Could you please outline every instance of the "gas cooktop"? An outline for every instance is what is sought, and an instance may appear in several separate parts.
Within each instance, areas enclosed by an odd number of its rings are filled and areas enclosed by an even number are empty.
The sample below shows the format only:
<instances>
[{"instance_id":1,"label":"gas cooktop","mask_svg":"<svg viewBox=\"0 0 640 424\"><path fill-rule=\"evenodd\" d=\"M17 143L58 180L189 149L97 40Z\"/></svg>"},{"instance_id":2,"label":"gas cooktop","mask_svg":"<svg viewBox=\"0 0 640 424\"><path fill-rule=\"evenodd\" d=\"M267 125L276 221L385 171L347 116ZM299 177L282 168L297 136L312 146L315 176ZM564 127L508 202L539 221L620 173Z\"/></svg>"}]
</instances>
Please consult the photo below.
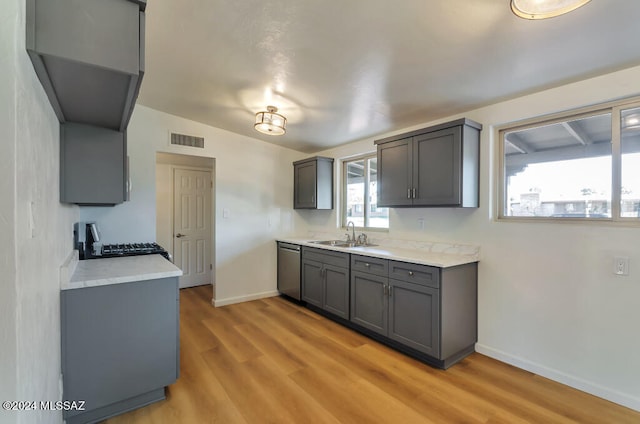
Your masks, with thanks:
<instances>
[{"instance_id":1,"label":"gas cooktop","mask_svg":"<svg viewBox=\"0 0 640 424\"><path fill-rule=\"evenodd\" d=\"M153 243L133 243L111 244L106 244L102 245L101 254L94 255L94 258L106 258L141 255L154 254L160 254L170 261L170 255L166 250L156 243L152 242Z\"/></svg>"}]
</instances>

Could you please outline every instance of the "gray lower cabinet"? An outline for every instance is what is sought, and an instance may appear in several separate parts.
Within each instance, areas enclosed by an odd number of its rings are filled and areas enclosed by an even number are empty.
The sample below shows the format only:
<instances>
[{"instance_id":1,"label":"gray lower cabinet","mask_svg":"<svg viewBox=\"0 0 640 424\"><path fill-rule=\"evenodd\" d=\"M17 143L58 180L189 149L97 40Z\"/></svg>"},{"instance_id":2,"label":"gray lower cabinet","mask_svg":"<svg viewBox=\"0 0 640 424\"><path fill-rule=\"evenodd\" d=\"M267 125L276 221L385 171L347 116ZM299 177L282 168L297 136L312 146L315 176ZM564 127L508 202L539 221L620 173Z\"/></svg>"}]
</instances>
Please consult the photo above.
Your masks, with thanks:
<instances>
[{"instance_id":1,"label":"gray lower cabinet","mask_svg":"<svg viewBox=\"0 0 640 424\"><path fill-rule=\"evenodd\" d=\"M345 319L349 319L349 269L325 264L324 267L325 281L323 297L324 296L323 309Z\"/></svg>"},{"instance_id":2,"label":"gray lower cabinet","mask_svg":"<svg viewBox=\"0 0 640 424\"><path fill-rule=\"evenodd\" d=\"M361 256L352 255L350 267L361 270L351 272L351 321L356 324L401 343L406 346L435 357L439 357L439 291L437 287L438 269L424 266ZM423 285L425 279L436 281L436 288ZM406 280L410 282L389 278L389 275Z\"/></svg>"},{"instance_id":3,"label":"gray lower cabinet","mask_svg":"<svg viewBox=\"0 0 640 424\"><path fill-rule=\"evenodd\" d=\"M60 202L65 203L71 203L83 205L114 205L124 202L127 198L128 181L127 150L126 132L121 132L105 128L82 124L72 123L60 124Z\"/></svg>"},{"instance_id":4,"label":"gray lower cabinet","mask_svg":"<svg viewBox=\"0 0 640 424\"><path fill-rule=\"evenodd\" d=\"M303 255L302 264L302 276L301 289L302 287L301 299L321 309L323 305L324 277L323 264L319 262L311 260L305 260Z\"/></svg>"},{"instance_id":5,"label":"gray lower cabinet","mask_svg":"<svg viewBox=\"0 0 640 424\"><path fill-rule=\"evenodd\" d=\"M349 254L306 247L302 248L302 258L301 262L302 270L301 284L302 290L301 299L307 303L345 319L349 319Z\"/></svg>"},{"instance_id":6,"label":"gray lower cabinet","mask_svg":"<svg viewBox=\"0 0 640 424\"><path fill-rule=\"evenodd\" d=\"M68 424L96 422L165 398L164 388L177 380L179 370L179 298L177 277L61 291L61 315L63 391L63 400L73 401L86 400L85 411L64 411L64 418Z\"/></svg>"},{"instance_id":7,"label":"gray lower cabinet","mask_svg":"<svg viewBox=\"0 0 640 424\"><path fill-rule=\"evenodd\" d=\"M388 332L388 286L389 282L388 273L388 260L357 255L351 255L351 311L350 320L355 323L370 330L385 336Z\"/></svg>"},{"instance_id":8,"label":"gray lower cabinet","mask_svg":"<svg viewBox=\"0 0 640 424\"><path fill-rule=\"evenodd\" d=\"M391 279L389 283L389 326L388 337L412 348L440 359L439 344L439 308L440 294L438 289Z\"/></svg>"},{"instance_id":9,"label":"gray lower cabinet","mask_svg":"<svg viewBox=\"0 0 640 424\"><path fill-rule=\"evenodd\" d=\"M26 0L26 48L38 77L60 122L78 122L122 131L126 129L138 95L144 72L145 0Z\"/></svg>"},{"instance_id":10,"label":"gray lower cabinet","mask_svg":"<svg viewBox=\"0 0 640 424\"><path fill-rule=\"evenodd\" d=\"M351 304L350 321L358 327L366 329L396 343L395 347L406 347L434 359L433 363L445 369L473 351L477 338L477 264L473 263L449 268L440 268L351 254Z\"/></svg>"},{"instance_id":11,"label":"gray lower cabinet","mask_svg":"<svg viewBox=\"0 0 640 424\"><path fill-rule=\"evenodd\" d=\"M388 330L388 301L387 292L389 279L385 276L379 276L357 271L353 271L351 277L351 321L377 333L387 336Z\"/></svg>"},{"instance_id":12,"label":"gray lower cabinet","mask_svg":"<svg viewBox=\"0 0 640 424\"><path fill-rule=\"evenodd\" d=\"M478 207L479 179L479 145L481 124L467 119L461 119L455 121L375 141L377 148L378 172L378 206L391 207L417 206L424 207L444 206L449 207Z\"/></svg>"}]
</instances>

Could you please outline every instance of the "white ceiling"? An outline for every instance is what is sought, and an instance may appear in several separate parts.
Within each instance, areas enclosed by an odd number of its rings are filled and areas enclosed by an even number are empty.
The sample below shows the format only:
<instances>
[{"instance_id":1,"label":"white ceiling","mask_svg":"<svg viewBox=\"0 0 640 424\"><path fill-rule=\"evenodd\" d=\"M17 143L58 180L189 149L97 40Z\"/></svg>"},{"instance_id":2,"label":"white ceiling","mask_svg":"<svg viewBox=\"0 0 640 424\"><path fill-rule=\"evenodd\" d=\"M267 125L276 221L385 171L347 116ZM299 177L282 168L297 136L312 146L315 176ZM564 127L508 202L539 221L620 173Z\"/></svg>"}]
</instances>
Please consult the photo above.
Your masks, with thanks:
<instances>
[{"instance_id":1,"label":"white ceiling","mask_svg":"<svg viewBox=\"0 0 640 424\"><path fill-rule=\"evenodd\" d=\"M146 67L139 102L152 108L305 152L312 152L429 121L508 98L640 64L640 0L595 0L567 15L542 21L526 21L510 13L509 0L345 0L339 1L285 0L167 0L149 2L146 13ZM280 137L262 135L253 129L255 113L273 104L288 118L287 133Z\"/></svg>"}]
</instances>

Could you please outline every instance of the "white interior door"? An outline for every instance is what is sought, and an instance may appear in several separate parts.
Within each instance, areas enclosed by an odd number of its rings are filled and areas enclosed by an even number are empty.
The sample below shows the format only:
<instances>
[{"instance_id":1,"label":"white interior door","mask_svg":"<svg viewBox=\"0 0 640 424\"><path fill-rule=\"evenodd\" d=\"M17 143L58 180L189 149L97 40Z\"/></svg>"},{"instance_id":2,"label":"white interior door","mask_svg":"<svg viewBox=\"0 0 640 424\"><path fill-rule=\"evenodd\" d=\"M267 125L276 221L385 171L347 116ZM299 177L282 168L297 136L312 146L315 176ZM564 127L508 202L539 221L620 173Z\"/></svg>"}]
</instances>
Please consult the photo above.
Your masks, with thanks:
<instances>
[{"instance_id":1,"label":"white interior door","mask_svg":"<svg viewBox=\"0 0 640 424\"><path fill-rule=\"evenodd\" d=\"M184 271L179 283L181 288L207 284L212 284L212 263L211 254L212 230L211 208L212 174L208 171L174 168L174 250L174 264Z\"/></svg>"}]
</instances>

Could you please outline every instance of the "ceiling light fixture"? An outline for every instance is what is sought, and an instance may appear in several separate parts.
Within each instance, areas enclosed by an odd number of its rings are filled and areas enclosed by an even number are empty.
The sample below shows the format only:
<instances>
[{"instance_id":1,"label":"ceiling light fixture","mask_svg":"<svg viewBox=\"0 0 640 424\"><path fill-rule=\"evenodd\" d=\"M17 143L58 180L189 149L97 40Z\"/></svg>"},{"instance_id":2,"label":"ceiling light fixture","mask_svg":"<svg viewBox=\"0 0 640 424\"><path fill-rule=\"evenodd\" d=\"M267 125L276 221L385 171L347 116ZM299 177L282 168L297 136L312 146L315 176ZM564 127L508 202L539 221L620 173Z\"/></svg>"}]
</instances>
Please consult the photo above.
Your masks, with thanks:
<instances>
[{"instance_id":1,"label":"ceiling light fixture","mask_svg":"<svg viewBox=\"0 0 640 424\"><path fill-rule=\"evenodd\" d=\"M277 113L278 109L274 106L267 106L267 111L257 112L254 127L256 130L264 134L271 135L283 135L286 131L286 119L282 114Z\"/></svg>"},{"instance_id":2,"label":"ceiling light fixture","mask_svg":"<svg viewBox=\"0 0 640 424\"><path fill-rule=\"evenodd\" d=\"M572 11L588 3L591 0L511 0L511 8L514 14L525 19L535 20L555 17Z\"/></svg>"}]
</instances>

